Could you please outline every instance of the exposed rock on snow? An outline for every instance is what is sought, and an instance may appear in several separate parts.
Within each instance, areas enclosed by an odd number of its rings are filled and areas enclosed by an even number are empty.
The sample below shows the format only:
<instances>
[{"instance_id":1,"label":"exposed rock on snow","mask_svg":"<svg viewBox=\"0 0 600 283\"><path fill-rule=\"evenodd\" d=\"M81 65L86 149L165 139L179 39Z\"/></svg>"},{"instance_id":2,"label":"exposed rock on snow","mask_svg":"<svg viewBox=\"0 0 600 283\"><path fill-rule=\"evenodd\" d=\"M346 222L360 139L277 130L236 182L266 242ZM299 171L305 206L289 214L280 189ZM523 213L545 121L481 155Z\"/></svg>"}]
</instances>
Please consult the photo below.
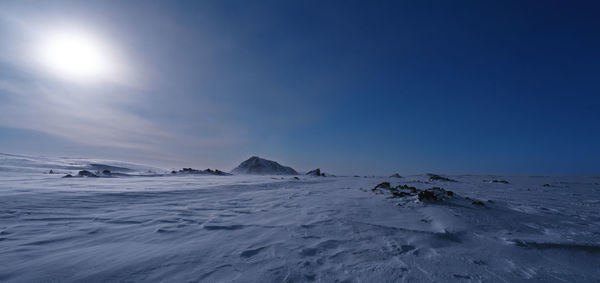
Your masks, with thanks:
<instances>
[{"instance_id":1,"label":"exposed rock on snow","mask_svg":"<svg viewBox=\"0 0 600 283\"><path fill-rule=\"evenodd\" d=\"M406 185L399 185L395 187L392 187L389 182L382 182L374 187L372 191L378 194L391 194L391 198L406 197L415 197L420 201L442 201L455 196L454 192L445 190L439 187L433 187L429 189L424 190L420 190L415 187L410 186Z\"/></svg>"},{"instance_id":2,"label":"exposed rock on snow","mask_svg":"<svg viewBox=\"0 0 600 283\"><path fill-rule=\"evenodd\" d=\"M411 192L414 193L417 191L417 188L412 186L404 185L400 185L396 187L396 189L401 190L406 190Z\"/></svg>"},{"instance_id":3,"label":"exposed rock on snow","mask_svg":"<svg viewBox=\"0 0 600 283\"><path fill-rule=\"evenodd\" d=\"M92 177L96 178L101 177L114 177L114 175L125 176L129 176L126 174L121 173L117 173L113 174L110 170L104 169L106 170L92 172L87 170L81 170L74 176L71 174L67 174L62 178L81 177Z\"/></svg>"},{"instance_id":4,"label":"exposed rock on snow","mask_svg":"<svg viewBox=\"0 0 600 283\"><path fill-rule=\"evenodd\" d=\"M418 199L421 201L425 200L434 201L441 201L445 200L449 197L455 196L453 195L455 194L451 191L447 191L439 187L432 187L432 188L422 191L418 193Z\"/></svg>"},{"instance_id":5,"label":"exposed rock on snow","mask_svg":"<svg viewBox=\"0 0 600 283\"><path fill-rule=\"evenodd\" d=\"M402 176L397 173L394 174L389 177L390 178L402 178Z\"/></svg>"},{"instance_id":6,"label":"exposed rock on snow","mask_svg":"<svg viewBox=\"0 0 600 283\"><path fill-rule=\"evenodd\" d=\"M504 180L499 180L496 179L488 181L491 183L499 183L506 184L510 184L508 181Z\"/></svg>"},{"instance_id":7,"label":"exposed rock on snow","mask_svg":"<svg viewBox=\"0 0 600 283\"><path fill-rule=\"evenodd\" d=\"M385 189L389 190L390 188L390 183L388 182L383 182L375 186L372 190L373 191L377 191L379 189Z\"/></svg>"},{"instance_id":8,"label":"exposed rock on snow","mask_svg":"<svg viewBox=\"0 0 600 283\"><path fill-rule=\"evenodd\" d=\"M269 160L265 159L255 156L254 156L243 162L237 167L232 170L231 173L238 174L245 174L268 175L296 175L299 173L291 167L284 166L274 161Z\"/></svg>"},{"instance_id":9,"label":"exposed rock on snow","mask_svg":"<svg viewBox=\"0 0 600 283\"><path fill-rule=\"evenodd\" d=\"M189 174L210 175L229 176L232 174L221 171L217 169L213 170L209 168L204 170L199 170L191 168L182 168L181 170L177 171L174 170L170 172L173 174Z\"/></svg>"},{"instance_id":10,"label":"exposed rock on snow","mask_svg":"<svg viewBox=\"0 0 600 283\"><path fill-rule=\"evenodd\" d=\"M428 189L422 190L406 185L399 185L395 187L391 186L389 182L382 182L375 186L372 191L377 194L388 194L390 199L402 198L411 201L415 201L432 203L448 201L463 205L470 204L478 206L485 206L484 202L466 197L463 199L455 195L453 191L448 190L438 187L433 187ZM489 199L488 202L493 203Z\"/></svg>"},{"instance_id":11,"label":"exposed rock on snow","mask_svg":"<svg viewBox=\"0 0 600 283\"><path fill-rule=\"evenodd\" d=\"M321 171L320 168L317 168L317 169L309 171L306 175L316 176L327 177L325 176L331 177L335 177L335 175L326 173Z\"/></svg>"},{"instance_id":12,"label":"exposed rock on snow","mask_svg":"<svg viewBox=\"0 0 600 283\"><path fill-rule=\"evenodd\" d=\"M306 174L306 175L317 176L325 176L325 174L320 171L320 168L319 168L312 170L307 173Z\"/></svg>"},{"instance_id":13,"label":"exposed rock on snow","mask_svg":"<svg viewBox=\"0 0 600 283\"><path fill-rule=\"evenodd\" d=\"M99 176L87 170L82 170L78 172L78 176L81 177L97 177Z\"/></svg>"},{"instance_id":14,"label":"exposed rock on snow","mask_svg":"<svg viewBox=\"0 0 600 283\"><path fill-rule=\"evenodd\" d=\"M441 181L452 182L456 182L456 181L449 178L434 174L428 174L429 178L429 181Z\"/></svg>"}]
</instances>

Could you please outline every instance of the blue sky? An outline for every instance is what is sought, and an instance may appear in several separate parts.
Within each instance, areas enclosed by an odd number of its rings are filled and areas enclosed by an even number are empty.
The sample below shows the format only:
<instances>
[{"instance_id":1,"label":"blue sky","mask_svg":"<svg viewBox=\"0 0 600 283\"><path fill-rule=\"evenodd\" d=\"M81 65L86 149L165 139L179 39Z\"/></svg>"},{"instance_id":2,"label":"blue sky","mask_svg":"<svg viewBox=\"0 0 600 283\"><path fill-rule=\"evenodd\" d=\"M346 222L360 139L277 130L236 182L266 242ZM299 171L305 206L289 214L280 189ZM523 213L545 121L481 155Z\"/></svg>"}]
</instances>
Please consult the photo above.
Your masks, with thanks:
<instances>
[{"instance_id":1,"label":"blue sky","mask_svg":"<svg viewBox=\"0 0 600 283\"><path fill-rule=\"evenodd\" d=\"M338 174L376 174L436 172L449 173L548 174L600 174L599 86L600 68L599 4L593 1L243 1L4 1L0 2L0 152L45 155L73 155L135 161L165 167L215 167L228 170L251 155L259 155L305 171L317 167ZM53 27L76 27L95 36L113 50L120 69L101 81L74 82L40 70L30 51L45 47L35 39Z\"/></svg>"}]
</instances>

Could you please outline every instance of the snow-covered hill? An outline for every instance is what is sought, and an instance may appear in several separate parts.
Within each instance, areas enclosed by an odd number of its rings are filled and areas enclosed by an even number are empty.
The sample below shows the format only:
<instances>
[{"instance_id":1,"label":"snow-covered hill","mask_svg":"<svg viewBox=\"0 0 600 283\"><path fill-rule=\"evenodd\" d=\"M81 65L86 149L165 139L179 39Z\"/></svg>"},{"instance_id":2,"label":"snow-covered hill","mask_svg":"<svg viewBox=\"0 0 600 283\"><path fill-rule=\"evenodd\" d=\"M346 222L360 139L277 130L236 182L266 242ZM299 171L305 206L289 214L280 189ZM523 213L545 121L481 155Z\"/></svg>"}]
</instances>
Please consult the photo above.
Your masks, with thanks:
<instances>
[{"instance_id":1,"label":"snow-covered hill","mask_svg":"<svg viewBox=\"0 0 600 283\"><path fill-rule=\"evenodd\" d=\"M238 166L231 171L231 173L236 174L245 174L268 175L296 175L299 173L293 169L293 168L281 165L277 162L265 159L255 156L254 156L243 162Z\"/></svg>"},{"instance_id":2,"label":"snow-covered hill","mask_svg":"<svg viewBox=\"0 0 600 283\"><path fill-rule=\"evenodd\" d=\"M148 174L165 173L165 170L159 168L119 161L87 158L57 157L47 157L31 156L8 154L0 153L0 173L4 172L25 173L45 173L52 172L58 174L76 174L79 170L98 171L108 170L114 173L143 174Z\"/></svg>"}]
</instances>

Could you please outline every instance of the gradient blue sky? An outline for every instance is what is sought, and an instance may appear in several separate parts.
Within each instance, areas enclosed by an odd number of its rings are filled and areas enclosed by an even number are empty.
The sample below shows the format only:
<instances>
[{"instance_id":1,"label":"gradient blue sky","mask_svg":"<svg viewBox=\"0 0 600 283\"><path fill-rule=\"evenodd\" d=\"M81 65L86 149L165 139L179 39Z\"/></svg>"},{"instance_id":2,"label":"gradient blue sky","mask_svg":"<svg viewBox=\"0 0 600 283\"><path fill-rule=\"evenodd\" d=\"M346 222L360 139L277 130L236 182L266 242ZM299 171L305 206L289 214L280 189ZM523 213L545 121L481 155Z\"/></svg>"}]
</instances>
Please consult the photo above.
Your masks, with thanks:
<instances>
[{"instance_id":1,"label":"gradient blue sky","mask_svg":"<svg viewBox=\"0 0 600 283\"><path fill-rule=\"evenodd\" d=\"M60 155L105 158L134 161L168 168L188 166L230 169L251 155L264 156L303 171L317 167L337 174L404 174L425 172L523 174L600 174L600 4L594 1L20 1L0 1L0 152L55 156ZM54 26L76 26L105 41L117 54L124 71L103 82L73 83L42 73L30 59L36 35Z\"/></svg>"}]
</instances>

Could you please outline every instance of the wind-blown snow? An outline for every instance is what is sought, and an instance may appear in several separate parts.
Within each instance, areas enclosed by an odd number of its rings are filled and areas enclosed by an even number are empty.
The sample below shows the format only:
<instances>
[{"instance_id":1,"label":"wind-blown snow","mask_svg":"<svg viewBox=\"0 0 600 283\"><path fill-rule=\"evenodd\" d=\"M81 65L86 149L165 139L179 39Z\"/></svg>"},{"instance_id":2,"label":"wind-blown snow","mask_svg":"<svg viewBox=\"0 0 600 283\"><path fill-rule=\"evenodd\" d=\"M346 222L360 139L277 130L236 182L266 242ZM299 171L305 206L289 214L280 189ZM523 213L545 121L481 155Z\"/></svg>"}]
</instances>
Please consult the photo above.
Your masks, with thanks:
<instances>
[{"instance_id":1,"label":"wind-blown snow","mask_svg":"<svg viewBox=\"0 0 600 283\"><path fill-rule=\"evenodd\" d=\"M219 176L187 175L117 178L63 178L59 175L18 172L14 170L0 172L0 282L121 282L125 281L206 282L358 281L367 282L428 281L475 281L508 282L531 280L546 282L588 282L600 279L600 179L596 177L536 177L450 176L458 182L430 182L428 175L405 176L401 179L377 178L285 176ZM438 186L454 192L456 197L443 202L420 202L410 198L390 198L386 195L372 193L371 188L385 180L393 186L406 184L422 189ZM465 197L485 202L484 206L472 205ZM506 180L509 184L489 180Z\"/></svg>"},{"instance_id":2,"label":"wind-blown snow","mask_svg":"<svg viewBox=\"0 0 600 283\"><path fill-rule=\"evenodd\" d=\"M57 174L62 173L75 172L79 170L88 170L95 171L110 170L110 172L136 174L149 174L164 173L163 169L125 162L109 160L82 158L52 157L35 157L29 156L8 154L0 153L0 172L39 173L46 173L52 170Z\"/></svg>"}]
</instances>

